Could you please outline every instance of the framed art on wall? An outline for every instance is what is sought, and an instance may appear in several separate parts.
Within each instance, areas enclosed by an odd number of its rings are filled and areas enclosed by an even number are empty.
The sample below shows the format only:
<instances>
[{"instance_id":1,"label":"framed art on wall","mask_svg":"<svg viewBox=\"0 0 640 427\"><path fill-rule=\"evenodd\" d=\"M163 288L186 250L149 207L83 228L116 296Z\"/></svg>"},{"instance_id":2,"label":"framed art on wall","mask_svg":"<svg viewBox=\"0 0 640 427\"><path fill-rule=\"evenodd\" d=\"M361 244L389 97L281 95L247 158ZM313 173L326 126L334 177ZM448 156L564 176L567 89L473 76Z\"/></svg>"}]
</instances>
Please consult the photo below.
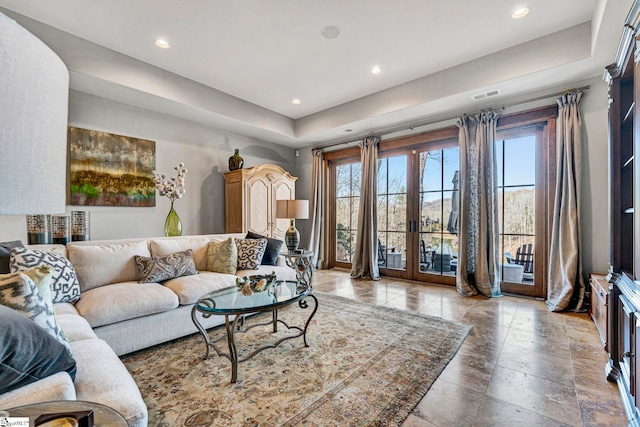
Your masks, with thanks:
<instances>
[{"instance_id":1,"label":"framed art on wall","mask_svg":"<svg viewBox=\"0 0 640 427\"><path fill-rule=\"evenodd\" d=\"M155 141L142 139L73 127L68 128L70 180L70 204L85 206L111 206L155 207L155 188L152 178L152 172L155 168Z\"/></svg>"}]
</instances>

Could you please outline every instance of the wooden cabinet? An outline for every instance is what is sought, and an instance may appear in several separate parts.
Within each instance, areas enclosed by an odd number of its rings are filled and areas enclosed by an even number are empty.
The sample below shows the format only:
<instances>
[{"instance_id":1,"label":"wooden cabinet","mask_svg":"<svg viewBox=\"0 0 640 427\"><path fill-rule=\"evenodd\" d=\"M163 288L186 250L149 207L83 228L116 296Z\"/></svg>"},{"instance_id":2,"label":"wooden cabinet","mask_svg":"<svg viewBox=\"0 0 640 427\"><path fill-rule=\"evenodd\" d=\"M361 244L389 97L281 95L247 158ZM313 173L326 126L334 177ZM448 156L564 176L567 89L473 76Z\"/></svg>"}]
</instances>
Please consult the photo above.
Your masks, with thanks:
<instances>
[{"instance_id":1,"label":"wooden cabinet","mask_svg":"<svg viewBox=\"0 0 640 427\"><path fill-rule=\"evenodd\" d=\"M640 100L640 42L637 30L640 19L640 0L635 0L625 23L615 62L606 68L605 79L609 86L609 192L610 196L609 229L610 234L609 251L610 270L607 279L610 285L607 303L607 331L606 338L609 361L607 365L607 378L617 383L628 418L630 426L640 426L640 379L637 375L640 367L639 353L640 349L640 147L640 111L638 107ZM597 306L593 312L600 317ZM596 324L603 322L599 319Z\"/></svg>"},{"instance_id":2,"label":"wooden cabinet","mask_svg":"<svg viewBox=\"0 0 640 427\"><path fill-rule=\"evenodd\" d=\"M245 233L249 231L275 238L283 239L290 224L289 219L276 219L276 200L295 199L295 183L297 179L277 165L265 164L245 169L241 169L225 173L225 229L227 233Z\"/></svg>"},{"instance_id":3,"label":"wooden cabinet","mask_svg":"<svg viewBox=\"0 0 640 427\"><path fill-rule=\"evenodd\" d=\"M608 322L607 318L609 297L609 284L605 275L592 273L590 276L591 291L590 296L590 315L595 324L600 336L602 344L606 352L608 349L608 336Z\"/></svg>"}]
</instances>

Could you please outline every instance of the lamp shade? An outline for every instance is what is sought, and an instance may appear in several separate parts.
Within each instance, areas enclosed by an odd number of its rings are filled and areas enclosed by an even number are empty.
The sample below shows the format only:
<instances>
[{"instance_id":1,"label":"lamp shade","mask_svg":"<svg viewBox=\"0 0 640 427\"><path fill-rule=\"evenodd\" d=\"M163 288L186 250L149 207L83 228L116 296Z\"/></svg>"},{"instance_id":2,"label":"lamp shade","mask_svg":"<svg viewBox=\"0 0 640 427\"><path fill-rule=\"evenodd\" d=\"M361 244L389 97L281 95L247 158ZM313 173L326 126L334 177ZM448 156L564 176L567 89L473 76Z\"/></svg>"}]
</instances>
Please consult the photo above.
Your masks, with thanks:
<instances>
[{"instance_id":1,"label":"lamp shade","mask_svg":"<svg viewBox=\"0 0 640 427\"><path fill-rule=\"evenodd\" d=\"M0 214L43 214L64 212L66 201L66 173L69 73L63 62L49 47L8 17L0 13L0 180L3 189L0 201Z\"/></svg>"},{"instance_id":2,"label":"lamp shade","mask_svg":"<svg viewBox=\"0 0 640 427\"><path fill-rule=\"evenodd\" d=\"M309 211L309 204L308 200L277 200L276 213L276 218L297 219L308 219Z\"/></svg>"}]
</instances>

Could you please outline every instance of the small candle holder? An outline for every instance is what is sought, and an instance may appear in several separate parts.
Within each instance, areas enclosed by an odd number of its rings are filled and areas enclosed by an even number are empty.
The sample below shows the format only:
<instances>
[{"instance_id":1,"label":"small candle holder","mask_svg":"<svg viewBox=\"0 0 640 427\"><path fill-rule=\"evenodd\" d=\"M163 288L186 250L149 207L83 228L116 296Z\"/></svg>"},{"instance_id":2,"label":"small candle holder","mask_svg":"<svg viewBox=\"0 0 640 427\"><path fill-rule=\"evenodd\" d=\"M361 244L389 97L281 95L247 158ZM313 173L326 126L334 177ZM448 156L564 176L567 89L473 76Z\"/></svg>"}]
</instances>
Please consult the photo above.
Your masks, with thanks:
<instances>
[{"instance_id":1,"label":"small candle holder","mask_svg":"<svg viewBox=\"0 0 640 427\"><path fill-rule=\"evenodd\" d=\"M32 245L35 244L47 244L51 243L51 215L36 214L38 215L26 215L27 230L28 238L28 244Z\"/></svg>"},{"instance_id":2,"label":"small candle holder","mask_svg":"<svg viewBox=\"0 0 640 427\"><path fill-rule=\"evenodd\" d=\"M61 244L66 245L70 240L70 229L71 229L69 216L62 216L54 215L51 220L52 232L52 242L55 244Z\"/></svg>"},{"instance_id":3,"label":"small candle holder","mask_svg":"<svg viewBox=\"0 0 640 427\"><path fill-rule=\"evenodd\" d=\"M90 240L90 213L87 211L71 211L71 241L85 241Z\"/></svg>"}]
</instances>

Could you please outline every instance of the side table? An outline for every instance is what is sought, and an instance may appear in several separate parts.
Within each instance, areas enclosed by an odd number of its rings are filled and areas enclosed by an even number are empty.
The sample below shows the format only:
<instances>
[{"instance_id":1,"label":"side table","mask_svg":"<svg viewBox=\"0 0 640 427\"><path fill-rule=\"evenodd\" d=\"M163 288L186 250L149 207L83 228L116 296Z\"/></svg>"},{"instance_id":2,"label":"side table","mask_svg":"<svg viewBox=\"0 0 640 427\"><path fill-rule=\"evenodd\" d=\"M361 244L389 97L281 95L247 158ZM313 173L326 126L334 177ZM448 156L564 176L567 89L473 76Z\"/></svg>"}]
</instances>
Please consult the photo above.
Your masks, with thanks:
<instances>
[{"instance_id":1,"label":"side table","mask_svg":"<svg viewBox=\"0 0 640 427\"><path fill-rule=\"evenodd\" d=\"M295 270L298 282L311 287L313 272L313 267L311 263L313 252L305 250L301 253L291 252L283 252L279 254L284 256L287 264L291 268Z\"/></svg>"}]
</instances>

